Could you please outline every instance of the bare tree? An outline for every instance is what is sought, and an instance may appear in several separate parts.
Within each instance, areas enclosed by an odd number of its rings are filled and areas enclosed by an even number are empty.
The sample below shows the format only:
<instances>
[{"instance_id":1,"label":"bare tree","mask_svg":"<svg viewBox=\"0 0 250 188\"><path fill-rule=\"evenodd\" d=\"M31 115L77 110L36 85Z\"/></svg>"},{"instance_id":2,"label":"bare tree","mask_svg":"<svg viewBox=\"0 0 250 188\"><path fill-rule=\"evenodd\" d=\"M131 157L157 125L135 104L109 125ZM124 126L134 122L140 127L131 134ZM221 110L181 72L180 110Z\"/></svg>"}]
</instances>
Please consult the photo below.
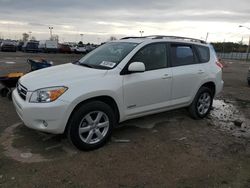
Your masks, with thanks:
<instances>
[{"instance_id":1,"label":"bare tree","mask_svg":"<svg viewBox=\"0 0 250 188\"><path fill-rule=\"evenodd\" d=\"M81 41L79 41L78 44L78 46L83 46L83 42Z\"/></svg>"},{"instance_id":2,"label":"bare tree","mask_svg":"<svg viewBox=\"0 0 250 188\"><path fill-rule=\"evenodd\" d=\"M25 42L28 41L29 37L29 34L25 33L22 34L23 36L22 40Z\"/></svg>"},{"instance_id":3,"label":"bare tree","mask_svg":"<svg viewBox=\"0 0 250 188\"><path fill-rule=\"evenodd\" d=\"M112 41L116 40L118 39L114 36L110 36L109 40Z\"/></svg>"},{"instance_id":4,"label":"bare tree","mask_svg":"<svg viewBox=\"0 0 250 188\"><path fill-rule=\"evenodd\" d=\"M37 39L33 36L32 35L31 40L35 40Z\"/></svg>"}]
</instances>

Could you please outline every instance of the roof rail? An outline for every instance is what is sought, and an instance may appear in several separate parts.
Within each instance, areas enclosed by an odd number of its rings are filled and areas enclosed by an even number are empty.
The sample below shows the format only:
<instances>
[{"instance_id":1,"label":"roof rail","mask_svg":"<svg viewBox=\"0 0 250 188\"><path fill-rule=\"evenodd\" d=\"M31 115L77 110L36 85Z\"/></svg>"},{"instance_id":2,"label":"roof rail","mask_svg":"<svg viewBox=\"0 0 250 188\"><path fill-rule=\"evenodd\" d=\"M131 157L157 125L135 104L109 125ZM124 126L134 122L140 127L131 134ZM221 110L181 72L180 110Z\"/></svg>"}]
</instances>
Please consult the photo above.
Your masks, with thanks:
<instances>
[{"instance_id":1,"label":"roof rail","mask_svg":"<svg viewBox=\"0 0 250 188\"><path fill-rule=\"evenodd\" d=\"M151 35L153 36L146 36L146 38L159 39L169 38L172 39L177 39L188 40L192 42L197 42L204 43L206 44L207 42L203 40L199 39L191 38L187 37L173 36L156 35Z\"/></svg>"},{"instance_id":2,"label":"roof rail","mask_svg":"<svg viewBox=\"0 0 250 188\"><path fill-rule=\"evenodd\" d=\"M119 40L131 39L135 39L146 38L144 37L124 37Z\"/></svg>"},{"instance_id":3,"label":"roof rail","mask_svg":"<svg viewBox=\"0 0 250 188\"><path fill-rule=\"evenodd\" d=\"M157 35L149 35L151 36L135 37L125 37L120 40L129 39L146 39L144 38L153 39L178 39L187 40L193 42L197 42L205 44L207 44L207 42L203 40L199 39L191 38L187 37L173 36Z\"/></svg>"}]
</instances>

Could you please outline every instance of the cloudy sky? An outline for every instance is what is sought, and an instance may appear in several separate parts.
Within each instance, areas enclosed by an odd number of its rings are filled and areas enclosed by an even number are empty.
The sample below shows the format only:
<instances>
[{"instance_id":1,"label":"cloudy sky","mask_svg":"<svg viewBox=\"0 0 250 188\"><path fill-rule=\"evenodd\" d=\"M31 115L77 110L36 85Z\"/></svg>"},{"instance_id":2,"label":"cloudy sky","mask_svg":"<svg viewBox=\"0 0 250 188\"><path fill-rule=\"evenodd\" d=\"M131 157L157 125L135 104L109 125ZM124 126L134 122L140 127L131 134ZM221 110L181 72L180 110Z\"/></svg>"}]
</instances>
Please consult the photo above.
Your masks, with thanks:
<instances>
[{"instance_id":1,"label":"cloudy sky","mask_svg":"<svg viewBox=\"0 0 250 188\"><path fill-rule=\"evenodd\" d=\"M60 41L79 41L81 38L80 33L84 34L83 39L84 42L101 42L105 41L111 36L119 37L128 36L136 36L140 35L139 31L144 31L144 35L160 34L167 35L178 35L205 39L208 31L208 41L242 41L247 42L250 31L245 28L240 28L237 26L242 25L250 27L250 0L150 0L0 0L0 37L20 39L23 32L32 32L32 35L38 39L45 39L49 38L49 26L54 26L53 33L59 35Z\"/></svg>"}]
</instances>

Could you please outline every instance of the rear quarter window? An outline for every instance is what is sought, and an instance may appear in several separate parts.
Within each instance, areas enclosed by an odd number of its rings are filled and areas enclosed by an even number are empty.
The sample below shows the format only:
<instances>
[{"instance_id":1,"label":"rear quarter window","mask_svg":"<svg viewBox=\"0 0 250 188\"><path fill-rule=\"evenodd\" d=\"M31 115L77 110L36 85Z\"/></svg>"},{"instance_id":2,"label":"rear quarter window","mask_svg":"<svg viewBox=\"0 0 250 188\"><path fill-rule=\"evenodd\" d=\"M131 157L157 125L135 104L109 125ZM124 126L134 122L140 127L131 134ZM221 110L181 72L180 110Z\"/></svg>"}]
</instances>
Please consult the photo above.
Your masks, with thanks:
<instances>
[{"instance_id":1,"label":"rear quarter window","mask_svg":"<svg viewBox=\"0 0 250 188\"><path fill-rule=\"evenodd\" d=\"M210 51L208 47L204 46L202 46L196 45L196 48L199 55L199 59L201 63L204 63L209 62L210 58Z\"/></svg>"}]
</instances>

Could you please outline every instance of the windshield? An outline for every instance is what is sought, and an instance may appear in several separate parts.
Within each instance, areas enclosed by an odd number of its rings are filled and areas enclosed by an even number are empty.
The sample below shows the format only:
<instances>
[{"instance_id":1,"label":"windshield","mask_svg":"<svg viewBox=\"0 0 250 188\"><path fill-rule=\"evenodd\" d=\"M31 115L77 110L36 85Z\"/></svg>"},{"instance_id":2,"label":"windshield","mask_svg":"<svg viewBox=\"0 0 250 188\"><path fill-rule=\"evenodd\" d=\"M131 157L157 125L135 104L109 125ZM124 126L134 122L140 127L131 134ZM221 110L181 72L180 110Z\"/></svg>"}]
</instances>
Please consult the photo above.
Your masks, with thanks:
<instances>
[{"instance_id":1,"label":"windshield","mask_svg":"<svg viewBox=\"0 0 250 188\"><path fill-rule=\"evenodd\" d=\"M79 64L85 66L83 65L93 68L107 69L111 69L113 68L121 62L138 44L137 43L117 42L112 42L103 45L98 48L90 54L86 56L79 60Z\"/></svg>"}]
</instances>

